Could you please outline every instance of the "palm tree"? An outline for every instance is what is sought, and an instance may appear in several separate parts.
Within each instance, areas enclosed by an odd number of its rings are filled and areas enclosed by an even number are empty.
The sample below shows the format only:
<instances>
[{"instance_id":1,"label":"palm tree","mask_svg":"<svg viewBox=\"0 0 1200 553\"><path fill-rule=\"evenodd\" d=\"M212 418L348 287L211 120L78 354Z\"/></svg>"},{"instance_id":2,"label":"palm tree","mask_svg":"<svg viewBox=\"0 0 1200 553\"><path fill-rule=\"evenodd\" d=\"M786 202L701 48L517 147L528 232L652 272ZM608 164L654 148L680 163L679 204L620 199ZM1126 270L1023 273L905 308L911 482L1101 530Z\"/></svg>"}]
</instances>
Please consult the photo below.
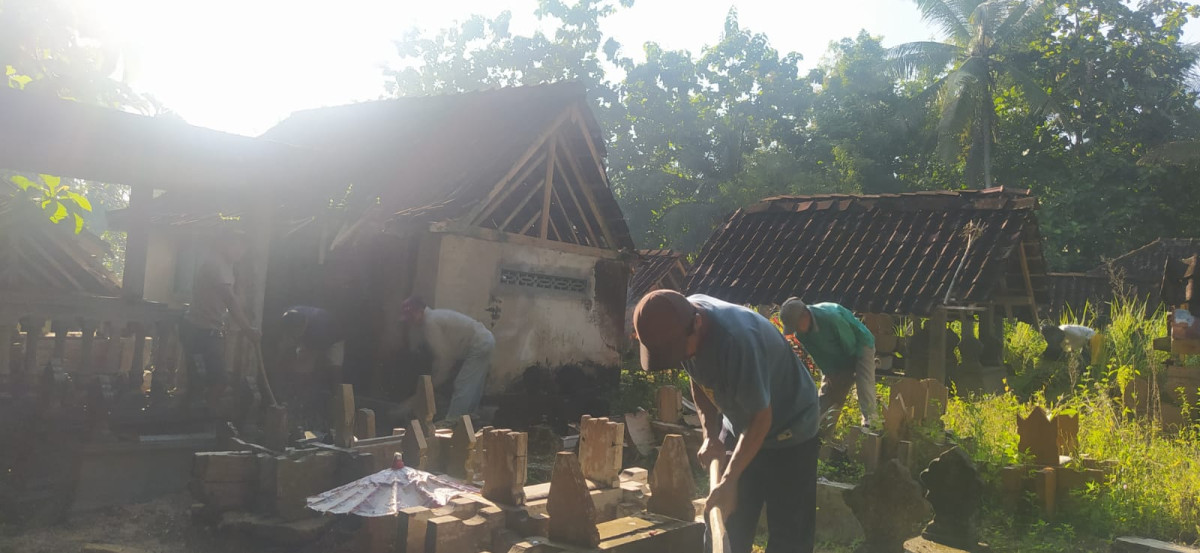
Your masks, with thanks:
<instances>
[{"instance_id":1,"label":"palm tree","mask_svg":"<svg viewBox=\"0 0 1200 553\"><path fill-rule=\"evenodd\" d=\"M1051 102L1044 89L1019 67L1014 57L1028 37L1032 27L1043 20L1047 0L915 0L925 21L938 27L945 36L944 42L926 41L908 43L892 48L890 53L893 69L903 78L932 73L940 77L917 98L926 102L936 97L939 107L938 150L950 164L957 160L965 143L968 160L980 154L984 186L992 186L992 153L996 122L994 101L997 83L1003 80L1020 88L1032 107L1039 111Z\"/></svg>"}]
</instances>

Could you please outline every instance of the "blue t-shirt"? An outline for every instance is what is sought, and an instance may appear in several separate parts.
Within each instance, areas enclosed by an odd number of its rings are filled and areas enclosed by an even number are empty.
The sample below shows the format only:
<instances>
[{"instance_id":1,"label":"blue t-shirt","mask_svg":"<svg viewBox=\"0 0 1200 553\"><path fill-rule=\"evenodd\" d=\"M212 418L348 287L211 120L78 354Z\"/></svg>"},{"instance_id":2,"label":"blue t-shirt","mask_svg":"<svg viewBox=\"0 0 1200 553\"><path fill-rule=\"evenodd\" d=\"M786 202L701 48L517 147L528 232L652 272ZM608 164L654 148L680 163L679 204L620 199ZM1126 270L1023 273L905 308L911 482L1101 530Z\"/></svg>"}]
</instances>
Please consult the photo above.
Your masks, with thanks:
<instances>
[{"instance_id":1,"label":"blue t-shirt","mask_svg":"<svg viewBox=\"0 0 1200 553\"><path fill-rule=\"evenodd\" d=\"M726 418L734 431L740 434L747 428L754 414L767 407L772 407L772 424L762 448L778 448L802 443L817 435L819 416L816 385L780 331L766 319L752 310L703 295L693 295L688 299L705 310L709 326L705 340L694 358L684 362L684 366L695 384L705 392Z\"/></svg>"}]
</instances>

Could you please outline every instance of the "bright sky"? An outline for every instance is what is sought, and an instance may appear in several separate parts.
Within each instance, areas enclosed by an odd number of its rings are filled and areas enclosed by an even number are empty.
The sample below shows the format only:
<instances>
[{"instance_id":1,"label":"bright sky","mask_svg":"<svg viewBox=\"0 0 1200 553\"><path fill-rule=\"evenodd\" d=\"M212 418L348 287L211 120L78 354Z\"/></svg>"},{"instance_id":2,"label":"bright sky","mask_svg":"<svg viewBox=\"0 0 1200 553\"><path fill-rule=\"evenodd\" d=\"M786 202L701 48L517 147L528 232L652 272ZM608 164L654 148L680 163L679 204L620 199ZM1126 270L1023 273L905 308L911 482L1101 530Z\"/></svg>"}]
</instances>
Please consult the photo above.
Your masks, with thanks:
<instances>
[{"instance_id":1,"label":"bright sky","mask_svg":"<svg viewBox=\"0 0 1200 553\"><path fill-rule=\"evenodd\" d=\"M414 27L434 32L476 13L491 17L506 9L513 11L513 32L526 32L534 28L534 0L90 0L88 8L136 57L132 85L139 91L151 94L192 124L248 135L258 135L296 110L377 98L383 94L382 65L398 63L392 40ZM862 29L884 37L887 45L936 37L933 31L921 22L913 0L637 0L635 6L605 20L604 30L624 45L624 55L640 59L642 43L652 40L669 49L688 49L694 53L718 40L730 5L737 6L742 26L767 34L778 51L800 51L809 67L820 59L830 41L857 34ZM1200 39L1200 26L1192 22L1188 39Z\"/></svg>"}]
</instances>

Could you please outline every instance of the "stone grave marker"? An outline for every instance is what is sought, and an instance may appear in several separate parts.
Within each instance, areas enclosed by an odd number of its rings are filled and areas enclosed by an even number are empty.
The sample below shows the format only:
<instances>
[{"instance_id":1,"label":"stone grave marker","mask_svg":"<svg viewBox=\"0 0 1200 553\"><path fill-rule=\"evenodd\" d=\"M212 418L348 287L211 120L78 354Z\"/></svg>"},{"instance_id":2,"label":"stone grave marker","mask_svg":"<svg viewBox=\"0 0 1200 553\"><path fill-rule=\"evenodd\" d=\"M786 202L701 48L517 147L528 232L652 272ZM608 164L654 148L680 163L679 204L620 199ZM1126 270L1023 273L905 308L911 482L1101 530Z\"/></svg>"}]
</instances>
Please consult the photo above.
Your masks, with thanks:
<instances>
[{"instance_id":1,"label":"stone grave marker","mask_svg":"<svg viewBox=\"0 0 1200 553\"><path fill-rule=\"evenodd\" d=\"M355 404L353 386L348 384L339 384L334 386L334 392L330 404L330 419L333 426L334 445L348 449L352 445L355 413Z\"/></svg>"},{"instance_id":2,"label":"stone grave marker","mask_svg":"<svg viewBox=\"0 0 1200 553\"><path fill-rule=\"evenodd\" d=\"M469 415L463 415L460 420L455 421L451 438L446 455L447 463L446 472L450 476L468 481L472 481L475 477L476 435Z\"/></svg>"},{"instance_id":3,"label":"stone grave marker","mask_svg":"<svg viewBox=\"0 0 1200 553\"><path fill-rule=\"evenodd\" d=\"M925 382L933 379L920 380L913 378L904 377L896 379L892 384L889 401L893 401L897 398L902 398L905 405L912 410L912 423L921 424L925 419L927 412L928 389Z\"/></svg>"},{"instance_id":4,"label":"stone grave marker","mask_svg":"<svg viewBox=\"0 0 1200 553\"><path fill-rule=\"evenodd\" d=\"M607 418L595 418L585 415L581 418L579 445L579 458L584 476L601 488L612 488L619 486L619 477L622 467L625 430L623 423L610 422Z\"/></svg>"},{"instance_id":5,"label":"stone grave marker","mask_svg":"<svg viewBox=\"0 0 1200 553\"><path fill-rule=\"evenodd\" d=\"M355 417L355 436L361 440L370 439L376 437L376 420L374 410L364 408L357 410Z\"/></svg>"},{"instance_id":6,"label":"stone grave marker","mask_svg":"<svg viewBox=\"0 0 1200 553\"><path fill-rule=\"evenodd\" d=\"M859 553L903 553L905 541L919 534L930 517L930 507L924 498L922 488L910 475L908 469L893 459L885 463L876 471L865 476L860 484L845 492L846 502L859 521L867 537L859 549Z\"/></svg>"},{"instance_id":7,"label":"stone grave marker","mask_svg":"<svg viewBox=\"0 0 1200 553\"><path fill-rule=\"evenodd\" d=\"M682 419L682 393L674 386L669 385L660 387L657 392L658 420L671 424L679 424Z\"/></svg>"},{"instance_id":8,"label":"stone grave marker","mask_svg":"<svg viewBox=\"0 0 1200 553\"><path fill-rule=\"evenodd\" d=\"M697 491L683 437L677 434L672 434L665 437L650 478L651 495L648 501L647 508L650 512L685 521L694 520L695 513L692 503Z\"/></svg>"},{"instance_id":9,"label":"stone grave marker","mask_svg":"<svg viewBox=\"0 0 1200 553\"><path fill-rule=\"evenodd\" d=\"M884 412L883 459L891 459L896 457L901 442L909 440L913 416L913 410L905 404L904 397L896 396L889 403Z\"/></svg>"},{"instance_id":10,"label":"stone grave marker","mask_svg":"<svg viewBox=\"0 0 1200 553\"><path fill-rule=\"evenodd\" d=\"M978 547L979 533L977 516L981 505L984 483L972 461L961 448L955 447L933 460L920 476L920 481L926 490L925 497L934 510L934 518L921 534L925 539L948 546L971 551Z\"/></svg>"},{"instance_id":11,"label":"stone grave marker","mask_svg":"<svg viewBox=\"0 0 1200 553\"><path fill-rule=\"evenodd\" d=\"M527 461L528 439L526 433L502 429L485 428L481 438L484 461L484 486L482 492L484 497L498 504L514 506L524 505L525 500L524 486L527 476Z\"/></svg>"},{"instance_id":12,"label":"stone grave marker","mask_svg":"<svg viewBox=\"0 0 1200 553\"><path fill-rule=\"evenodd\" d=\"M1054 417L1057 426L1058 436L1058 450L1060 454L1075 457L1078 453L1079 415L1071 415L1059 414Z\"/></svg>"},{"instance_id":13,"label":"stone grave marker","mask_svg":"<svg viewBox=\"0 0 1200 553\"><path fill-rule=\"evenodd\" d=\"M1023 418L1018 415L1017 422L1019 437L1019 451L1032 453L1036 465L1054 467L1059 465L1058 427L1056 422L1049 417L1042 407L1036 406L1028 417Z\"/></svg>"},{"instance_id":14,"label":"stone grave marker","mask_svg":"<svg viewBox=\"0 0 1200 553\"><path fill-rule=\"evenodd\" d=\"M600 541L595 507L588 490L586 481L576 454L569 452L558 452L552 472L547 508L549 519L549 538L554 541L587 548L593 548L599 545Z\"/></svg>"}]
</instances>

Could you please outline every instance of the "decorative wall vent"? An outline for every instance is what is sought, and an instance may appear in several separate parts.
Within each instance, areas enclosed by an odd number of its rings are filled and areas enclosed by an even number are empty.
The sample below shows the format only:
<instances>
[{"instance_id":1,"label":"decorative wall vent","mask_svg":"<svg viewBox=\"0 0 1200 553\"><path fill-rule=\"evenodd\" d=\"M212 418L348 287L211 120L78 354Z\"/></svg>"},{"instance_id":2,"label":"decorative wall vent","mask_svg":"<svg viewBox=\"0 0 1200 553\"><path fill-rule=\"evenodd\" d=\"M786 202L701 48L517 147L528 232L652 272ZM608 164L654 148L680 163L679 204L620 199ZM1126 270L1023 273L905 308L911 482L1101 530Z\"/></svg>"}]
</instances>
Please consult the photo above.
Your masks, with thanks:
<instances>
[{"instance_id":1,"label":"decorative wall vent","mask_svg":"<svg viewBox=\"0 0 1200 553\"><path fill-rule=\"evenodd\" d=\"M500 275L500 283L522 287L585 294L587 287L587 281L582 279L507 269L502 269Z\"/></svg>"}]
</instances>

